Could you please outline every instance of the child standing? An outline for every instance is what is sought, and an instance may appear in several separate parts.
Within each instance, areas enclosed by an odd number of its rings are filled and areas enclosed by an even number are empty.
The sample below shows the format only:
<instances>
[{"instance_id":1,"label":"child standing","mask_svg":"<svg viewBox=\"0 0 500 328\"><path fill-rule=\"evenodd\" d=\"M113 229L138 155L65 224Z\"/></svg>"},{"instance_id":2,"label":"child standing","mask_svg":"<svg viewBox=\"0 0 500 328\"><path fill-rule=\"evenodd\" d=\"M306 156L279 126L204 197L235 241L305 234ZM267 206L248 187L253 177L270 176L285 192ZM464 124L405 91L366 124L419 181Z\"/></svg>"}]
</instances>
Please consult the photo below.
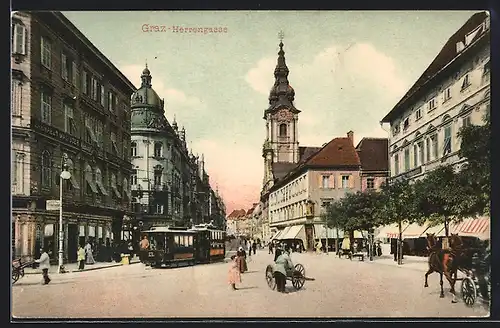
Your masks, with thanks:
<instances>
[{"instance_id":1,"label":"child standing","mask_svg":"<svg viewBox=\"0 0 500 328\"><path fill-rule=\"evenodd\" d=\"M241 283L241 275L238 266L237 258L234 254L231 258L230 266L228 274L228 282L232 287L233 290L237 290L236 285L236 283Z\"/></svg>"}]
</instances>

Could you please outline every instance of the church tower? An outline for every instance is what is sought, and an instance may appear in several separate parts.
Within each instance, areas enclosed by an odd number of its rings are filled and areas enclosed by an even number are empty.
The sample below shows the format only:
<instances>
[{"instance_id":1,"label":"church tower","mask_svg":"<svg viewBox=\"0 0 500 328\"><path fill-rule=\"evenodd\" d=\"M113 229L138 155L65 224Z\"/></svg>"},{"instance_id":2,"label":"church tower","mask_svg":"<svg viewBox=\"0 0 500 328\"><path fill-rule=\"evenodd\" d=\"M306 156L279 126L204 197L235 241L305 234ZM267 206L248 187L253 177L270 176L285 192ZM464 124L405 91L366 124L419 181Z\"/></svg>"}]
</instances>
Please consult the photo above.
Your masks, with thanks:
<instances>
[{"instance_id":1,"label":"church tower","mask_svg":"<svg viewBox=\"0 0 500 328\"><path fill-rule=\"evenodd\" d=\"M295 93L288 80L289 69L286 65L283 47L284 45L281 39L279 46L277 65L274 72L275 82L270 92L269 101L269 107L265 110L263 119L266 119L266 139L263 146L264 168L265 168L263 181L264 189L270 188L274 179L272 172L272 163L285 163L294 164L298 163L299 159L298 124L298 115L300 112L293 104Z\"/></svg>"}]
</instances>

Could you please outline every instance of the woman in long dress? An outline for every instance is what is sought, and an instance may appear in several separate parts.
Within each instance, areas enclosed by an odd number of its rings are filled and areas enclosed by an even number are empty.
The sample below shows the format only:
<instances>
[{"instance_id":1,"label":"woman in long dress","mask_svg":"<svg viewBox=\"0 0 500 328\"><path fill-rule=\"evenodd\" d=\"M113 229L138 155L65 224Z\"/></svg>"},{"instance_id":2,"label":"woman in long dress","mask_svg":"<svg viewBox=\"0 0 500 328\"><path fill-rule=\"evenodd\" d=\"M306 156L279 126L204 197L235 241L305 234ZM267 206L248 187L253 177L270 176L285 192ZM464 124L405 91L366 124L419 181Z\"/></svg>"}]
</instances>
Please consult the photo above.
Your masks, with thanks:
<instances>
[{"instance_id":1,"label":"woman in long dress","mask_svg":"<svg viewBox=\"0 0 500 328\"><path fill-rule=\"evenodd\" d=\"M246 259L246 253L243 248L244 247L239 247L237 254L237 258L238 267L240 271L240 273L243 273L248 270Z\"/></svg>"},{"instance_id":2,"label":"woman in long dress","mask_svg":"<svg viewBox=\"0 0 500 328\"><path fill-rule=\"evenodd\" d=\"M237 255L232 255L231 258L230 266L228 274L228 282L232 287L233 290L237 290L236 285L236 283L241 283L241 275L238 266Z\"/></svg>"},{"instance_id":3,"label":"woman in long dress","mask_svg":"<svg viewBox=\"0 0 500 328\"><path fill-rule=\"evenodd\" d=\"M95 262L92 251L92 247L90 243L91 242L87 242L86 246L85 247L86 259L86 263L87 265L91 265L95 263Z\"/></svg>"}]
</instances>

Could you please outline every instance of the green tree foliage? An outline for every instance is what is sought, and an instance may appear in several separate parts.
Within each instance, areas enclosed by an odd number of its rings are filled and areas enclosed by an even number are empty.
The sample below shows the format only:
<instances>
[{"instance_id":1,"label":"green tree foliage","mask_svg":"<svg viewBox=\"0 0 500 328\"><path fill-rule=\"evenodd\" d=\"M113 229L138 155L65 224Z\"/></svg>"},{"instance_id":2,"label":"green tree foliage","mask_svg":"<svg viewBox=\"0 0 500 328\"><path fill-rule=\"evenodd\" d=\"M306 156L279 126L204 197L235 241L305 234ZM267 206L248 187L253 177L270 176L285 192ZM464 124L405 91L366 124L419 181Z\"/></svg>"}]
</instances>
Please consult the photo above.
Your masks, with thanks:
<instances>
[{"instance_id":1,"label":"green tree foliage","mask_svg":"<svg viewBox=\"0 0 500 328\"><path fill-rule=\"evenodd\" d=\"M491 127L489 113L484 116L484 125L472 125L462 128L457 135L461 138L461 147L459 152L459 156L467 161L458 175L458 179L470 197L462 206L464 214L489 214L491 198L491 165L490 167L491 155L490 149L491 145Z\"/></svg>"}]
</instances>

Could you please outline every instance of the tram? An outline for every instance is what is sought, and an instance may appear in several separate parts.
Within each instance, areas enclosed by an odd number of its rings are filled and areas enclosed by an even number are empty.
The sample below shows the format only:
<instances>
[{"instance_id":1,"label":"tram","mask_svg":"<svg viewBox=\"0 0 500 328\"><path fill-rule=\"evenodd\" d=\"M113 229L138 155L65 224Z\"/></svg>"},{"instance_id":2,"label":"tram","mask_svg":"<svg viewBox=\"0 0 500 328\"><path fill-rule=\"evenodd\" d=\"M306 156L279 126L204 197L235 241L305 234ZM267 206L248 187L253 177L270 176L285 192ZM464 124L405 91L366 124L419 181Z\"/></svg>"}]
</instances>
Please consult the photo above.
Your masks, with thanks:
<instances>
[{"instance_id":1,"label":"tram","mask_svg":"<svg viewBox=\"0 0 500 328\"><path fill-rule=\"evenodd\" d=\"M147 262L153 267L176 267L182 264L192 265L196 264L194 241L196 236L195 232L185 228L163 227L153 227L149 230L145 231L141 233L147 235L150 242L150 247L147 251Z\"/></svg>"},{"instance_id":2,"label":"tram","mask_svg":"<svg viewBox=\"0 0 500 328\"><path fill-rule=\"evenodd\" d=\"M216 227L209 223L210 224L201 224L193 226L190 230L196 233L195 242L196 256L197 263L210 263L219 261L223 261L225 257L225 231L216 228Z\"/></svg>"},{"instance_id":3,"label":"tram","mask_svg":"<svg viewBox=\"0 0 500 328\"><path fill-rule=\"evenodd\" d=\"M204 263L211 263L224 260L225 256L225 231L218 229L211 224L199 224L191 228L179 227L152 227L150 230L142 231L142 235L146 235L149 239L150 245L149 249L142 251L147 253L146 259L151 267L177 267L181 265L192 265Z\"/></svg>"}]
</instances>

